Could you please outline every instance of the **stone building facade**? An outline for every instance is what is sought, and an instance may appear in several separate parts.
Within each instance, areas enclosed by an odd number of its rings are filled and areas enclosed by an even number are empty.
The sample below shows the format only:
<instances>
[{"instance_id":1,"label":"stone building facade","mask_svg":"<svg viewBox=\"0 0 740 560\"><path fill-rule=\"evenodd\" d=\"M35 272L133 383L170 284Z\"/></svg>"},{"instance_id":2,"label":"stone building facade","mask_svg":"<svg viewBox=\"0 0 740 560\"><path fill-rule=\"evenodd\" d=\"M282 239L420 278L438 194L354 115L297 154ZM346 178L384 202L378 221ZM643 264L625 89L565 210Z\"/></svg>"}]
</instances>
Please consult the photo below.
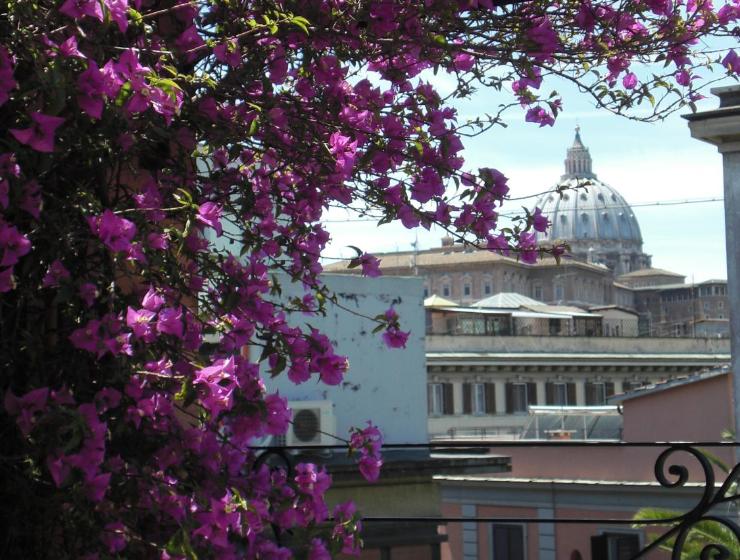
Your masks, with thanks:
<instances>
[{"instance_id":1,"label":"stone building facade","mask_svg":"<svg viewBox=\"0 0 740 560\"><path fill-rule=\"evenodd\" d=\"M704 368L715 368L729 362L729 340L703 337L691 338L637 338L606 336L501 336L428 335L426 339L426 353L428 376L429 433L433 437L518 437L529 421L527 411L528 405L577 406L595 406L605 404L609 396L689 374Z\"/></svg>"}]
</instances>

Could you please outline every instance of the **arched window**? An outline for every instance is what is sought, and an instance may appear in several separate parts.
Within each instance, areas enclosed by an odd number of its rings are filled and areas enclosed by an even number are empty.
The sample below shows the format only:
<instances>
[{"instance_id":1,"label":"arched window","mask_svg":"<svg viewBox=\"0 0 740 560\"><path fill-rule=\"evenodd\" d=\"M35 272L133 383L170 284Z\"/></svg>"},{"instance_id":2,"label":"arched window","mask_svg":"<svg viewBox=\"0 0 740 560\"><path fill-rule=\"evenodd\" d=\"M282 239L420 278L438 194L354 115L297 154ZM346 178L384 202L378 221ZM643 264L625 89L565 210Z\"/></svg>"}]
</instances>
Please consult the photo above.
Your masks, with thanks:
<instances>
[{"instance_id":1,"label":"arched window","mask_svg":"<svg viewBox=\"0 0 740 560\"><path fill-rule=\"evenodd\" d=\"M462 279L462 298L472 298L472 291L473 293L472 284L472 278L468 275L464 275Z\"/></svg>"},{"instance_id":2,"label":"arched window","mask_svg":"<svg viewBox=\"0 0 740 560\"><path fill-rule=\"evenodd\" d=\"M482 280L482 284L481 291L482 295L485 297L489 296L493 294L493 282L491 276L484 276Z\"/></svg>"},{"instance_id":3,"label":"arched window","mask_svg":"<svg viewBox=\"0 0 740 560\"><path fill-rule=\"evenodd\" d=\"M447 276L443 276L440 280L441 292L441 296L447 298L451 297L452 293L451 288L451 279Z\"/></svg>"}]
</instances>

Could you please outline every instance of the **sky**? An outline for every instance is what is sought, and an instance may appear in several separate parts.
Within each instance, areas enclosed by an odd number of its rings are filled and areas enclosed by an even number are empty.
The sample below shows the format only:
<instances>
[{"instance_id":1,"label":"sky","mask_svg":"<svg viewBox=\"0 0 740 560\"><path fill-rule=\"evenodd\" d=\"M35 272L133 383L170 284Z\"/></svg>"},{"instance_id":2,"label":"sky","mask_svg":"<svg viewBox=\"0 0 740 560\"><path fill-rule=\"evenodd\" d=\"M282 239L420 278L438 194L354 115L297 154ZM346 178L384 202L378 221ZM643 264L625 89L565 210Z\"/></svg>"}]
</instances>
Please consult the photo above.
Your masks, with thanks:
<instances>
[{"instance_id":1,"label":"sky","mask_svg":"<svg viewBox=\"0 0 740 560\"><path fill-rule=\"evenodd\" d=\"M701 281L713 278L726 278L726 262L724 241L724 210L722 200L722 160L715 147L691 138L687 122L679 115L689 113L688 107L658 123L637 122L596 109L584 96L562 84L559 90L563 96L564 110L552 128L524 122L524 113L515 109L508 113L507 128L497 127L473 139L464 139L466 170L485 166L497 168L508 177L511 197L526 196L552 188L563 172L566 150L573 142L575 126L580 126L583 143L589 148L597 177L618 190L631 205L641 228L644 252L653 256L653 267L666 269L685 275L687 281ZM409 251L417 236L420 250L438 246L443 233L439 230L407 230L399 224L390 224L379 227L372 222L357 221L355 217L338 210L329 212L326 226L333 237L325 253L329 258L350 257L355 253L348 245L356 246L367 252ZM493 111L502 99L489 92L481 91L468 100L455 105L458 110L458 122ZM522 205L533 206L534 199L505 203L502 212L519 210ZM699 111L718 107L716 97L707 94L708 99L698 102ZM442 76L435 84L441 92L449 88L449 83ZM668 204L677 201L693 201L713 198L711 202ZM657 202L661 205L639 206Z\"/></svg>"}]
</instances>

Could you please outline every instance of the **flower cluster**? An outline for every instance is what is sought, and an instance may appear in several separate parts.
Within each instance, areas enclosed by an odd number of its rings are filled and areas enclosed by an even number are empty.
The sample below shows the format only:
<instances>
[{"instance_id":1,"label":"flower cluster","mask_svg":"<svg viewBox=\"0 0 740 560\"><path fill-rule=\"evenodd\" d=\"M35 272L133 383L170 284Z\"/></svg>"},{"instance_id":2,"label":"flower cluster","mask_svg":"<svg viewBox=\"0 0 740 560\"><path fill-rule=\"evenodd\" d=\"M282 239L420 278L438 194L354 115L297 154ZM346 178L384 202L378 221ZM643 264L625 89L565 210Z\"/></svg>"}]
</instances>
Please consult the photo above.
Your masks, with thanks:
<instances>
[{"instance_id":1,"label":"flower cluster","mask_svg":"<svg viewBox=\"0 0 740 560\"><path fill-rule=\"evenodd\" d=\"M355 452L359 454L359 458L358 462L360 471L364 478L370 482L376 482L380 474L380 469L383 463L380 452L383 440L382 434L378 428L369 421L365 429L353 428L350 439L350 453Z\"/></svg>"}]
</instances>

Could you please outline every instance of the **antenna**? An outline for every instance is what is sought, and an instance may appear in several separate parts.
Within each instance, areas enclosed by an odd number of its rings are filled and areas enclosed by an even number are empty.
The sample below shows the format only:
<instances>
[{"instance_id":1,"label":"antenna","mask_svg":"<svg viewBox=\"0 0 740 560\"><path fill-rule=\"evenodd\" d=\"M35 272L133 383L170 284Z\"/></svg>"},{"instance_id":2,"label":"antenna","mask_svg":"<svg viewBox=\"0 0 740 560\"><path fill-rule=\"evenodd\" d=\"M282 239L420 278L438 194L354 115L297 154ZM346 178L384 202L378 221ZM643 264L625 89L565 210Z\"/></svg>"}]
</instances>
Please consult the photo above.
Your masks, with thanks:
<instances>
[{"instance_id":1,"label":"antenna","mask_svg":"<svg viewBox=\"0 0 740 560\"><path fill-rule=\"evenodd\" d=\"M413 249L412 260L413 276L418 276L417 258L418 252L418 234L419 233L415 232L415 240L411 244Z\"/></svg>"}]
</instances>

